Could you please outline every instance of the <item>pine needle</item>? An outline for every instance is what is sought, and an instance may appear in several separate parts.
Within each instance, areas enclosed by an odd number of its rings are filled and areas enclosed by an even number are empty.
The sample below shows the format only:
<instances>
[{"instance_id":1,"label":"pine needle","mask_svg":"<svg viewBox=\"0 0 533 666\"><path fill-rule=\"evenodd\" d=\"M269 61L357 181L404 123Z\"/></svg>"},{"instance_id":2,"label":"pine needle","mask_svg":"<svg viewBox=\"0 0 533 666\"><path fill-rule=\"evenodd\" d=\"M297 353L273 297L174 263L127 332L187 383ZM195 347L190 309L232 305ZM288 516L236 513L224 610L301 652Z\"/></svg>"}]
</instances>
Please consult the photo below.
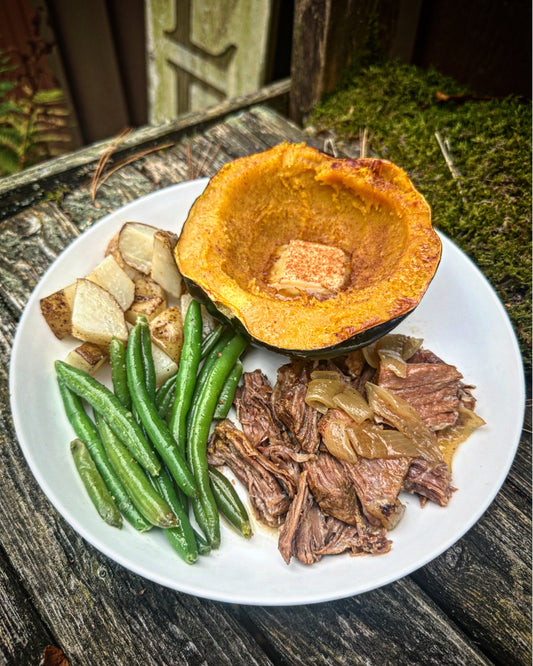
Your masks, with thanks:
<instances>
[{"instance_id":1,"label":"pine needle","mask_svg":"<svg viewBox=\"0 0 533 666\"><path fill-rule=\"evenodd\" d=\"M190 144L187 145L187 151L188 173L189 179L192 180L198 178L207 173L210 167L213 163L220 149L220 144L216 144L214 147L214 151L211 155L211 150L214 144L210 142L203 154L203 158L197 168L193 170L193 164L192 153Z\"/></svg>"},{"instance_id":2,"label":"pine needle","mask_svg":"<svg viewBox=\"0 0 533 666\"><path fill-rule=\"evenodd\" d=\"M101 155L98 161L94 175L91 184L91 198L94 202L96 195L96 193L101 184L99 181L107 163L112 155L129 135L133 131L132 128L125 128L115 137L109 146Z\"/></svg>"},{"instance_id":3,"label":"pine needle","mask_svg":"<svg viewBox=\"0 0 533 666\"><path fill-rule=\"evenodd\" d=\"M334 157L338 157L338 153L337 148L335 141L332 137L329 137L324 140L324 147L323 149L325 153L329 153L330 154Z\"/></svg>"},{"instance_id":4,"label":"pine needle","mask_svg":"<svg viewBox=\"0 0 533 666\"><path fill-rule=\"evenodd\" d=\"M367 143L368 145L368 131L366 127L360 132L360 158L363 159L367 157L368 148Z\"/></svg>"},{"instance_id":5,"label":"pine needle","mask_svg":"<svg viewBox=\"0 0 533 666\"><path fill-rule=\"evenodd\" d=\"M463 202L466 202L463 191L461 183L461 176L459 172L453 163L449 150L447 146L447 142L443 140L439 132L435 131L435 136L447 166L451 174L453 179L456 181L458 189L462 196Z\"/></svg>"},{"instance_id":6,"label":"pine needle","mask_svg":"<svg viewBox=\"0 0 533 666\"><path fill-rule=\"evenodd\" d=\"M175 144L171 142L160 146L155 146L138 152L123 160L107 171L106 174L100 177L98 184L95 190L95 196L97 191L108 179L112 175L125 166L140 159L153 152L154 152L171 147Z\"/></svg>"}]
</instances>

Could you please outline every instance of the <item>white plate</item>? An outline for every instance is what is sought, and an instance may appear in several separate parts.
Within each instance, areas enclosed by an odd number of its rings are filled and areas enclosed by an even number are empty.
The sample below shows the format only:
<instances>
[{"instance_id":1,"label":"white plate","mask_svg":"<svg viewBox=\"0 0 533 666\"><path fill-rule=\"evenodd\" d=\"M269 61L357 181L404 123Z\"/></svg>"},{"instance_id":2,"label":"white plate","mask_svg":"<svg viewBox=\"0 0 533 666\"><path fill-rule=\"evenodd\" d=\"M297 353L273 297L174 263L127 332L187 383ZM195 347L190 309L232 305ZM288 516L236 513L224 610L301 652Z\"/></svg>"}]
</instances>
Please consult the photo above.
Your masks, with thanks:
<instances>
[{"instance_id":1,"label":"white plate","mask_svg":"<svg viewBox=\"0 0 533 666\"><path fill-rule=\"evenodd\" d=\"M515 454L521 431L525 393L521 357L513 331L505 311L492 288L471 261L444 236L442 263L421 305L398 329L425 339L425 346L460 369L468 383L476 384L477 412L488 422L461 447L455 459L453 481L458 488L447 509L429 504L422 510L416 497L408 495L403 498L408 507L403 520L390 536L394 543L390 553L378 557L331 556L310 567L293 561L288 567L278 553L276 533L255 525L255 536L247 542L223 526L221 549L191 566L182 563L158 529L141 535L127 524L120 531L104 524L89 503L71 462L68 445L74 434L65 417L55 383L53 361L64 356L73 343L56 340L40 315L39 299L91 270L102 256L107 242L124 221L136 220L179 231L195 198L203 191L207 181L203 179L170 187L136 200L104 218L71 244L51 266L32 294L20 322L13 347L10 374L12 412L20 445L34 476L56 509L85 539L109 557L143 577L182 592L226 602L267 605L288 605L319 602L355 595L392 582L429 562L456 542L481 516L503 484ZM246 357L246 371L259 367L273 380L278 365L287 360L281 356L254 348Z\"/></svg>"}]
</instances>

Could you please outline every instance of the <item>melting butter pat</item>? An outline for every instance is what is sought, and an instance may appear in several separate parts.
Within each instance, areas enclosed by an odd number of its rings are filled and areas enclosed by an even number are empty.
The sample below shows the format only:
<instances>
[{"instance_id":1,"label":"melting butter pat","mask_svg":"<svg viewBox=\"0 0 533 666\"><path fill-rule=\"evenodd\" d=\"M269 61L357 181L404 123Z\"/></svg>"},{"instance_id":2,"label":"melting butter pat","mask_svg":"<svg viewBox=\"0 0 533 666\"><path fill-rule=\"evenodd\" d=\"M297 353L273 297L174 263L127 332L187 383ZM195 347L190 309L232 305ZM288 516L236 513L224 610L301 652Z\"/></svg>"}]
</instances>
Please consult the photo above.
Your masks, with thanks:
<instances>
[{"instance_id":1,"label":"melting butter pat","mask_svg":"<svg viewBox=\"0 0 533 666\"><path fill-rule=\"evenodd\" d=\"M277 252L269 274L269 283L285 296L297 296L303 292L317 296L330 296L342 290L346 284L349 276L349 262L346 253L339 248L333 246L301 240L291 240L288 244L281 246Z\"/></svg>"}]
</instances>

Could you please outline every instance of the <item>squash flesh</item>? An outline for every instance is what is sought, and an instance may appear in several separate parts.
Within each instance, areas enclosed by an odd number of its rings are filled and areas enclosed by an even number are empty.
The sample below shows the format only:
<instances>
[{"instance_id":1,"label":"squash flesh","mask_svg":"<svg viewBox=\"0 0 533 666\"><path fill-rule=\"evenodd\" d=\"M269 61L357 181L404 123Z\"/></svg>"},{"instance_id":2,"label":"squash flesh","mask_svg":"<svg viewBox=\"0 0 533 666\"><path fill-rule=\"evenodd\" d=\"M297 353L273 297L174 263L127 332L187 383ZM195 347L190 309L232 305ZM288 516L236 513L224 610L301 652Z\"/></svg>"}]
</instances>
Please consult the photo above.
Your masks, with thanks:
<instances>
[{"instance_id":1,"label":"squash flesh","mask_svg":"<svg viewBox=\"0 0 533 666\"><path fill-rule=\"evenodd\" d=\"M332 158L302 144L283 143L267 151L231 162L221 169L192 207L176 247L175 254L179 269L189 284L193 284L227 316L238 320L253 338L273 348L291 352L324 350L349 340L355 349L359 334L395 321L416 307L435 272L440 258L441 243L432 227L429 206L398 167L382 160L341 160ZM349 256L350 271L346 288L322 301L306 293L291 299L282 299L268 280L269 270L279 247L296 239L338 247Z\"/></svg>"}]
</instances>

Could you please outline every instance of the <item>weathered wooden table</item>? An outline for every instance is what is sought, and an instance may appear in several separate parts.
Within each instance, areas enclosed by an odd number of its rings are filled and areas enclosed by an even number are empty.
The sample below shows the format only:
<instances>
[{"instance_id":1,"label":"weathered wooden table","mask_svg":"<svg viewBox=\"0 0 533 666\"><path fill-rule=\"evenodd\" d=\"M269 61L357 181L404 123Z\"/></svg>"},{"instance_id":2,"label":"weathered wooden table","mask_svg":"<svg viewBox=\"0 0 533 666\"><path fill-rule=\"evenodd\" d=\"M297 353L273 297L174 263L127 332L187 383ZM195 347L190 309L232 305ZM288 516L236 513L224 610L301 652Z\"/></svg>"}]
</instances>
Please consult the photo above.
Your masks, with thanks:
<instances>
[{"instance_id":1,"label":"weathered wooden table","mask_svg":"<svg viewBox=\"0 0 533 666\"><path fill-rule=\"evenodd\" d=\"M99 156L111 146L102 143L0 182L1 326L0 543L0 664L39 665L47 645L61 649L71 665L134 664L315 664L531 664L530 557L531 476L530 423L526 422L517 458L499 494L478 523L448 551L408 577L371 592L333 602L297 607L238 606L196 598L158 586L128 571L87 544L52 507L32 475L18 445L10 413L8 389L8 361L17 323L32 290L53 259L94 221L135 198L171 184L215 172L227 160L271 146L281 140L306 140L301 130L265 105L249 106L249 102L224 105L199 117L160 127L139 130L127 137L113 157L113 167L128 161L102 184L93 203L91 185Z\"/></svg>"}]
</instances>

